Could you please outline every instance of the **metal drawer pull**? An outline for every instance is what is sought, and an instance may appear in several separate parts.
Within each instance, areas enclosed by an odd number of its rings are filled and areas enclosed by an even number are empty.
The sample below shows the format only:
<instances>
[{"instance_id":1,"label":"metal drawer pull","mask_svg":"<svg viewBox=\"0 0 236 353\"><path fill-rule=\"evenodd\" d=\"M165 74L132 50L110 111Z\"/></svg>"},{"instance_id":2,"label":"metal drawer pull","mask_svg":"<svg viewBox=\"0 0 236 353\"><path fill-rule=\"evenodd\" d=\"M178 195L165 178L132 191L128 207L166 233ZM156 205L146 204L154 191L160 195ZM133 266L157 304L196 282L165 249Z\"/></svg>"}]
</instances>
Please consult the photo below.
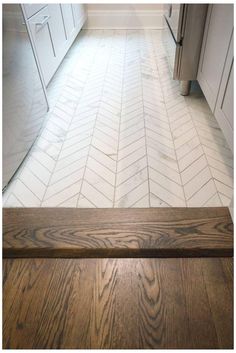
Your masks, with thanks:
<instances>
[{"instance_id":1,"label":"metal drawer pull","mask_svg":"<svg viewBox=\"0 0 236 353\"><path fill-rule=\"evenodd\" d=\"M36 29L37 31L44 27L50 18L50 16L48 15L46 16L44 16L42 21L41 22L37 22L35 23L36 27Z\"/></svg>"}]
</instances>

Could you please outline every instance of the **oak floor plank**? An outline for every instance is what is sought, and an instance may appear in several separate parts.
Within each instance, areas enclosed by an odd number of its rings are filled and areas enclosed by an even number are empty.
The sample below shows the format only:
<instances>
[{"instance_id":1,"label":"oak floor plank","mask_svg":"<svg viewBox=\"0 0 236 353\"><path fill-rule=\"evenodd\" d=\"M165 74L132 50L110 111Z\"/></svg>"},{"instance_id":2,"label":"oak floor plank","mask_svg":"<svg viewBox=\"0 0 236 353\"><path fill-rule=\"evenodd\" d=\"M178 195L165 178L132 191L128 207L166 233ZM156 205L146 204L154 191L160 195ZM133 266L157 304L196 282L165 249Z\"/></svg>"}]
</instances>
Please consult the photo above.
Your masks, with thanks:
<instances>
[{"instance_id":1,"label":"oak floor plank","mask_svg":"<svg viewBox=\"0 0 236 353\"><path fill-rule=\"evenodd\" d=\"M96 349L107 348L112 347L113 343L113 335L116 329L114 323L115 325L115 313L116 297L117 293L116 289L117 277L117 259L102 259L96 262L96 274L94 286L93 300L90 317L91 329L91 347Z\"/></svg>"},{"instance_id":2,"label":"oak floor plank","mask_svg":"<svg viewBox=\"0 0 236 353\"><path fill-rule=\"evenodd\" d=\"M55 208L51 209L40 208L38 209L24 209L20 212L16 209L3 209L3 257L79 257L83 258L94 257L162 257L233 256L233 224L227 208L192 208L124 209L68 209Z\"/></svg>"},{"instance_id":3,"label":"oak floor plank","mask_svg":"<svg viewBox=\"0 0 236 353\"><path fill-rule=\"evenodd\" d=\"M217 259L213 262L206 261L208 259L201 259L202 265L203 276L207 292L209 303L210 308L214 322L218 340L218 347L223 349L232 347L233 335L233 304L232 293L229 289L232 285L233 281L233 277L227 279L224 275L222 266L221 259ZM228 319L225 322L225 317ZM230 282L230 285L227 284Z\"/></svg>"},{"instance_id":4,"label":"oak floor plank","mask_svg":"<svg viewBox=\"0 0 236 353\"><path fill-rule=\"evenodd\" d=\"M225 275L222 262L232 263L232 259L218 259L214 258L198 259L177 259L8 259L4 259L3 316L3 348L35 348L39 349L48 348L135 348L233 348L232 315L233 298L227 282L232 282L232 277Z\"/></svg>"},{"instance_id":5,"label":"oak floor plank","mask_svg":"<svg viewBox=\"0 0 236 353\"><path fill-rule=\"evenodd\" d=\"M197 258L194 262L185 261L188 259L181 259L180 263L182 282L183 291L185 299L185 303L184 307L188 318L189 332L190 341L192 342L192 348L208 349L213 347L217 347L218 344L216 331L214 321L209 303L208 294L206 290L202 270L202 264L201 259ZM211 262L206 261L205 266L210 266Z\"/></svg>"},{"instance_id":6,"label":"oak floor plank","mask_svg":"<svg viewBox=\"0 0 236 353\"><path fill-rule=\"evenodd\" d=\"M137 261L133 261L133 259L126 259L122 261L117 261L117 277L116 290L117 292L115 309L116 307L115 318L115 322L114 326L116 331L116 334L113 340L112 348L117 349L136 349L139 341L139 317L138 313L139 309L138 294L137 267L138 267Z\"/></svg>"}]
</instances>

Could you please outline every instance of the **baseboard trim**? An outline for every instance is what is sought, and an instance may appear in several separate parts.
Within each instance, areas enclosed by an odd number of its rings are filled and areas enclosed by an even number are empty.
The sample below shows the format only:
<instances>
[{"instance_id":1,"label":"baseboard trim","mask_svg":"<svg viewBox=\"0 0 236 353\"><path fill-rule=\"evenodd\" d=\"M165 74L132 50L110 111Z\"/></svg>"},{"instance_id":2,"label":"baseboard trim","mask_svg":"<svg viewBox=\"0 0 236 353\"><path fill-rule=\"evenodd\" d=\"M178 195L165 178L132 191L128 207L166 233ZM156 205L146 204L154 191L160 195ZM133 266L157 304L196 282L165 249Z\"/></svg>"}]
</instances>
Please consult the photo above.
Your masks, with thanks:
<instances>
[{"instance_id":1,"label":"baseboard trim","mask_svg":"<svg viewBox=\"0 0 236 353\"><path fill-rule=\"evenodd\" d=\"M85 29L163 29L164 25L163 16L163 10L157 11L88 11L88 17L86 22L84 26Z\"/></svg>"}]
</instances>

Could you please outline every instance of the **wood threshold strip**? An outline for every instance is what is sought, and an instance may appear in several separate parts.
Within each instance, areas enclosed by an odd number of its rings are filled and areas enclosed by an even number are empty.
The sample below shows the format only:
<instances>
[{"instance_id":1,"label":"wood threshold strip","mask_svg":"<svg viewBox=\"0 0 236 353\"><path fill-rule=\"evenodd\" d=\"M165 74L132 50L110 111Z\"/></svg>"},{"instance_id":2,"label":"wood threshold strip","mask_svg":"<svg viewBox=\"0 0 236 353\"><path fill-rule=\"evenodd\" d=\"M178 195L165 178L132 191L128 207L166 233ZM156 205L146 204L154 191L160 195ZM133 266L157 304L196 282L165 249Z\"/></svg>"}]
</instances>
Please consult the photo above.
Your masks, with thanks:
<instances>
[{"instance_id":1,"label":"wood threshold strip","mask_svg":"<svg viewBox=\"0 0 236 353\"><path fill-rule=\"evenodd\" d=\"M44 257L53 258L57 257L76 258L99 258L108 257L112 258L157 257L233 257L233 224L227 207L218 208L168 208L122 209L84 209L62 208L3 208L3 257L8 258L14 258L18 257L27 258Z\"/></svg>"}]
</instances>

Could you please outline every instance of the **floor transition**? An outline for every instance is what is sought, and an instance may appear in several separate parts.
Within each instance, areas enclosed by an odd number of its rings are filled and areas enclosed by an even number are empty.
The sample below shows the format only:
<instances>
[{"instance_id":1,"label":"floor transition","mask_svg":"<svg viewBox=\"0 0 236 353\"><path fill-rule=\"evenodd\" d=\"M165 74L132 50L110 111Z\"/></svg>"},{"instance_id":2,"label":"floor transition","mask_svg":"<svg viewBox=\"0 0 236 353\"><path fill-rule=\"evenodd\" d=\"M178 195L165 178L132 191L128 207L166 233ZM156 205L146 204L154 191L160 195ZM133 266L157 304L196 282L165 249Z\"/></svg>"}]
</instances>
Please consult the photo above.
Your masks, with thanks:
<instances>
[{"instance_id":1,"label":"floor transition","mask_svg":"<svg viewBox=\"0 0 236 353\"><path fill-rule=\"evenodd\" d=\"M68 349L91 348L124 349L165 348L172 349L233 348L233 227L228 208L205 208L86 209L56 208L7 208L3 210L3 349Z\"/></svg>"},{"instance_id":2,"label":"floor transition","mask_svg":"<svg viewBox=\"0 0 236 353\"><path fill-rule=\"evenodd\" d=\"M188 97L179 96L179 83L172 80L169 70L161 31L153 30L82 30L49 87L49 95L51 108L41 135L35 144L23 166L4 195L3 201L4 207L111 207L228 206L233 192L233 158L220 129L203 96L196 93Z\"/></svg>"}]
</instances>

